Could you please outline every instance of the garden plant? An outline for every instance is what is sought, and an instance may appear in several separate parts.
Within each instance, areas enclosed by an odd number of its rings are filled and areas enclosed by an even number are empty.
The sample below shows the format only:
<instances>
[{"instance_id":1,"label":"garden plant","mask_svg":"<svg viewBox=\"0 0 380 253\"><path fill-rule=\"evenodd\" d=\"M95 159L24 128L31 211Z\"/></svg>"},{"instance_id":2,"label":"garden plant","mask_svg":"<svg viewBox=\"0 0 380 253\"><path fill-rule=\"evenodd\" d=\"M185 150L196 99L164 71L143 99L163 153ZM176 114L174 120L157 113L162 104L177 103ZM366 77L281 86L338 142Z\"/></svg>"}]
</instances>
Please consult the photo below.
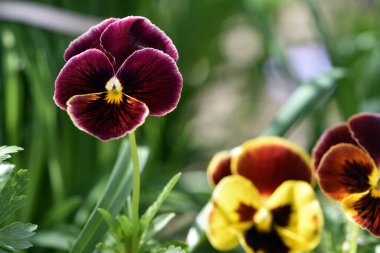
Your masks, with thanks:
<instances>
[{"instance_id":1,"label":"garden plant","mask_svg":"<svg viewBox=\"0 0 380 253\"><path fill-rule=\"evenodd\" d=\"M380 253L380 24L380 0L239 0L235 1L215 0L100 1L48 0L18 1L0 0L0 252L68 253L288 253L308 252L323 253Z\"/></svg>"}]
</instances>

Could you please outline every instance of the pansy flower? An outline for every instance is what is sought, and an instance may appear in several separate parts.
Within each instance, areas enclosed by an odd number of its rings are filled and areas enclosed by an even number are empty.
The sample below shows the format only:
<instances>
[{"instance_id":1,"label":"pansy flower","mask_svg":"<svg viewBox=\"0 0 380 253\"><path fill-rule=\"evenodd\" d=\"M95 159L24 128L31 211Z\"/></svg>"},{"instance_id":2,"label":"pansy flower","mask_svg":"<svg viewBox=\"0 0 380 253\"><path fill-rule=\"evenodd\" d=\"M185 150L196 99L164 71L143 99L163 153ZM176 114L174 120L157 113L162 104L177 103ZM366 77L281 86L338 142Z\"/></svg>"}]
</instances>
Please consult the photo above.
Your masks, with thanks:
<instances>
[{"instance_id":1,"label":"pansy flower","mask_svg":"<svg viewBox=\"0 0 380 253\"><path fill-rule=\"evenodd\" d=\"M313 162L319 183L322 189L330 198L341 203L344 211L350 219L376 236L380 236L380 174L379 170L380 162L380 114L370 113L360 113L350 118L347 122L331 128L327 130L317 143L313 151Z\"/></svg>"},{"instance_id":2,"label":"pansy flower","mask_svg":"<svg viewBox=\"0 0 380 253\"><path fill-rule=\"evenodd\" d=\"M235 247L240 243L247 253L280 253L312 250L319 243L323 221L321 209L311 186L312 174L309 157L301 148L290 142L277 137L262 137L247 142L230 152L226 151L215 155L208 168L209 179L215 187L210 201L207 207L207 217L206 234L212 246L219 250L229 250Z\"/></svg>"},{"instance_id":3,"label":"pansy flower","mask_svg":"<svg viewBox=\"0 0 380 253\"><path fill-rule=\"evenodd\" d=\"M59 107L67 111L76 126L80 129L104 141L115 138L119 138L134 130L143 123L147 115L162 116L175 109L179 100L182 87L182 78L177 66L178 53L171 40L159 29L143 17L128 17L121 19L108 19L95 26L72 42L66 51L64 57L67 62L59 74L55 82L55 89L54 100Z\"/></svg>"}]
</instances>

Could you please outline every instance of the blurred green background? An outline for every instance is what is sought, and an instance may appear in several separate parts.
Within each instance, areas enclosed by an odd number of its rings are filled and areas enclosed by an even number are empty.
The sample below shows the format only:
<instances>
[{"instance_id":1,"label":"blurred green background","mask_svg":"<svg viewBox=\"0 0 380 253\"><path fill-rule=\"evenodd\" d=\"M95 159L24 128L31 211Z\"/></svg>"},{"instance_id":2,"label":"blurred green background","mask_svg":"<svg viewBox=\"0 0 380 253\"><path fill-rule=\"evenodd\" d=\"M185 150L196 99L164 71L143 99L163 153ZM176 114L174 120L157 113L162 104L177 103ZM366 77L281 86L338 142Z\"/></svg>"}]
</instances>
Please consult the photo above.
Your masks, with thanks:
<instances>
[{"instance_id":1,"label":"blurred green background","mask_svg":"<svg viewBox=\"0 0 380 253\"><path fill-rule=\"evenodd\" d=\"M145 16L169 35L178 49L180 57L178 64L184 80L181 100L176 110L163 118L150 117L137 131L137 144L150 147L150 156L142 177L142 209L152 202L163 185L178 171L185 173L164 208L177 212L178 216L160 237L183 240L196 215L207 201L211 191L205 175L207 164L215 152L232 148L262 133L294 90L332 67L344 68L345 77L336 83L336 89L321 100L302 122L288 132L286 136L310 150L324 129L347 118L358 111L380 111L380 0L304 0L142 0L120 1L35 0L31 1L0 1L0 145L15 145L23 147L24 151L14 156L13 161L20 168L28 168L30 176L27 194L27 204L13 219L39 224L35 247L29 252L51 252L55 249L67 249L67 241L75 239L100 195L117 156L120 140L103 143L75 128L65 111L59 109L53 102L54 80L64 64L63 53L72 39L104 18L137 15ZM340 219L330 218L340 226L331 227L338 235L342 225Z\"/></svg>"}]
</instances>

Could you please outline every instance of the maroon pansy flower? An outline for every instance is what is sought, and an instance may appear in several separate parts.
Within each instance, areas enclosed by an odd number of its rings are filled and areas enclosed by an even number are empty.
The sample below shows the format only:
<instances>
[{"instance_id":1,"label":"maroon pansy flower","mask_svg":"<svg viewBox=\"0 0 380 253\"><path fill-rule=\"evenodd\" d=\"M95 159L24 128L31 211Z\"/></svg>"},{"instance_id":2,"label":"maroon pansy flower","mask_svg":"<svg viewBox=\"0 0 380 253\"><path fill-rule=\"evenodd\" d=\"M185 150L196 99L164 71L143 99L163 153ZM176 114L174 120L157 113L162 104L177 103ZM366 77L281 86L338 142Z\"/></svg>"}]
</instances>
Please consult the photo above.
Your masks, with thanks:
<instances>
[{"instance_id":1,"label":"maroon pansy flower","mask_svg":"<svg viewBox=\"0 0 380 253\"><path fill-rule=\"evenodd\" d=\"M330 198L341 203L344 211L350 219L376 236L380 236L380 173L379 169L380 163L380 114L372 113L360 113L350 118L348 122L328 129L318 142L313 151L314 167L317 173L319 183L322 189Z\"/></svg>"},{"instance_id":2,"label":"maroon pansy flower","mask_svg":"<svg viewBox=\"0 0 380 253\"><path fill-rule=\"evenodd\" d=\"M173 110L176 106L179 100L182 87L182 78L175 62L178 58L177 50L168 37L160 30L146 19L141 17L128 17L123 19L108 19L95 26L72 42L66 51L64 57L67 62L59 74L55 82L55 89L54 100L59 107L67 111L76 126L80 129L104 141L121 137L132 131L144 122L147 115L162 116Z\"/></svg>"}]
</instances>

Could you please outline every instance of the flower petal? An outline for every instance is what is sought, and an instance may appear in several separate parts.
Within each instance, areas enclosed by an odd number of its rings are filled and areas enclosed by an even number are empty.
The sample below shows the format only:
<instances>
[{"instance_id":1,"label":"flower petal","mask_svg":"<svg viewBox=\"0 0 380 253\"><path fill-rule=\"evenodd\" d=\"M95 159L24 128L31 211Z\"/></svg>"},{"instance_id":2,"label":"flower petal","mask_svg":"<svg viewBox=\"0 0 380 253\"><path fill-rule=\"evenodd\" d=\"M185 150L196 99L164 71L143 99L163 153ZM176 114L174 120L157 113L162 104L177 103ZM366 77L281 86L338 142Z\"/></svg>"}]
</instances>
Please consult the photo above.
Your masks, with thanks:
<instances>
[{"instance_id":1,"label":"flower petal","mask_svg":"<svg viewBox=\"0 0 380 253\"><path fill-rule=\"evenodd\" d=\"M154 48L162 51L166 53L176 61L178 60L178 52L171 40L166 34L144 17L131 16L113 23L108 26L101 36L101 43L103 47L115 57L116 64L116 68L120 67L122 64L134 51L145 48Z\"/></svg>"},{"instance_id":2,"label":"flower petal","mask_svg":"<svg viewBox=\"0 0 380 253\"><path fill-rule=\"evenodd\" d=\"M74 56L87 50L92 48L95 49L103 50L102 46L100 44L100 37L103 31L111 24L118 20L117 18L109 18L96 25L92 27L86 32L70 43L69 47L66 50L64 56L65 61L67 61Z\"/></svg>"},{"instance_id":3,"label":"flower petal","mask_svg":"<svg viewBox=\"0 0 380 253\"><path fill-rule=\"evenodd\" d=\"M161 116L175 109L179 100L182 87L182 77L175 63L172 58L158 50L147 48L135 52L125 61L116 74L123 86L123 90L126 94L139 100L146 104L149 107L150 115L157 116Z\"/></svg>"},{"instance_id":4,"label":"flower petal","mask_svg":"<svg viewBox=\"0 0 380 253\"><path fill-rule=\"evenodd\" d=\"M363 228L366 229L375 236L380 237L380 197L379 193L375 194L371 191L369 192L350 195L343 200L342 203L343 208L347 216Z\"/></svg>"},{"instance_id":5,"label":"flower petal","mask_svg":"<svg viewBox=\"0 0 380 253\"><path fill-rule=\"evenodd\" d=\"M106 55L98 49L90 49L70 59L61 70L55 82L55 87L54 100L59 107L66 110L67 106L66 103L73 96L100 92L105 91L105 86L107 82L114 74L112 66Z\"/></svg>"},{"instance_id":6,"label":"flower petal","mask_svg":"<svg viewBox=\"0 0 380 253\"><path fill-rule=\"evenodd\" d=\"M255 253L259 252L270 253L286 253L290 252L289 247L285 245L278 233L275 231L266 232L258 231L255 226L253 226L245 232L243 237L241 241L243 247L247 253Z\"/></svg>"},{"instance_id":7,"label":"flower petal","mask_svg":"<svg viewBox=\"0 0 380 253\"><path fill-rule=\"evenodd\" d=\"M370 156L361 149L351 144L342 143L344 144L338 144L330 148L328 152L323 157L319 166L318 173L319 184L324 192L333 199L339 201L341 200L350 194L355 193L359 193L367 191L371 185L376 185L377 173L376 166Z\"/></svg>"},{"instance_id":8,"label":"flower petal","mask_svg":"<svg viewBox=\"0 0 380 253\"><path fill-rule=\"evenodd\" d=\"M360 113L350 118L348 122L350 128L354 136L358 141L365 149L369 153L376 163L378 165L380 165L380 142L379 144L380 136L380 114L370 113Z\"/></svg>"},{"instance_id":9,"label":"flower petal","mask_svg":"<svg viewBox=\"0 0 380 253\"><path fill-rule=\"evenodd\" d=\"M357 145L356 141L352 138L351 133L347 124L344 123L331 128L325 131L313 149L312 155L313 159L313 167L316 172L317 170L320 162L324 154L333 146L340 143L350 143L354 145Z\"/></svg>"},{"instance_id":10,"label":"flower petal","mask_svg":"<svg viewBox=\"0 0 380 253\"><path fill-rule=\"evenodd\" d=\"M84 95L78 95L71 98L68 102L68 112L75 125L80 129L98 138L103 141L120 138L132 131L142 124L148 114L148 109L145 104L139 101L125 95L120 103L106 103L106 92L103 93L100 93Z\"/></svg>"},{"instance_id":11,"label":"flower petal","mask_svg":"<svg viewBox=\"0 0 380 253\"><path fill-rule=\"evenodd\" d=\"M218 249L228 249L223 247L223 242L227 233L230 237L231 240L232 234L236 235L240 234L253 224L253 218L255 213L262 205L259 193L252 183L248 180L238 175L231 175L233 176L228 176L222 179L213 191L212 200L213 208L208 221L206 228L207 235L211 244Z\"/></svg>"},{"instance_id":12,"label":"flower petal","mask_svg":"<svg viewBox=\"0 0 380 253\"><path fill-rule=\"evenodd\" d=\"M262 195L267 196L273 193L275 189L285 181L290 180L302 180L310 183L312 179L312 175L309 163L309 157L301 148L290 142L284 139L276 137L262 137L247 142L242 145L242 149L240 153L233 157L231 162L232 172L243 176L252 181Z\"/></svg>"},{"instance_id":13,"label":"flower petal","mask_svg":"<svg viewBox=\"0 0 380 253\"><path fill-rule=\"evenodd\" d=\"M262 205L259 193L254 185L250 181L243 177L238 175L231 175L233 176L228 176L222 179L216 187L213 192L212 199L215 206L223 211L230 223L234 224L247 221L252 222L254 214Z\"/></svg>"},{"instance_id":14,"label":"flower petal","mask_svg":"<svg viewBox=\"0 0 380 253\"><path fill-rule=\"evenodd\" d=\"M230 225L227 219L225 219L223 214L220 209L216 208L211 202L206 207L206 209L208 220L205 231L208 239L210 243L215 249L222 250L229 250L237 246L239 243L238 235Z\"/></svg>"},{"instance_id":15,"label":"flower petal","mask_svg":"<svg viewBox=\"0 0 380 253\"><path fill-rule=\"evenodd\" d=\"M323 223L322 211L318 201L310 184L302 181L286 181L269 197L266 203L267 207L272 211L275 231L277 231L285 244L288 247L294 250L304 251L308 251L316 247L320 240Z\"/></svg>"},{"instance_id":16,"label":"flower petal","mask_svg":"<svg viewBox=\"0 0 380 253\"><path fill-rule=\"evenodd\" d=\"M207 169L207 174L208 180L213 187L218 184L220 180L227 176L231 176L231 161L232 155L230 151L223 151L215 154L210 163Z\"/></svg>"}]
</instances>

